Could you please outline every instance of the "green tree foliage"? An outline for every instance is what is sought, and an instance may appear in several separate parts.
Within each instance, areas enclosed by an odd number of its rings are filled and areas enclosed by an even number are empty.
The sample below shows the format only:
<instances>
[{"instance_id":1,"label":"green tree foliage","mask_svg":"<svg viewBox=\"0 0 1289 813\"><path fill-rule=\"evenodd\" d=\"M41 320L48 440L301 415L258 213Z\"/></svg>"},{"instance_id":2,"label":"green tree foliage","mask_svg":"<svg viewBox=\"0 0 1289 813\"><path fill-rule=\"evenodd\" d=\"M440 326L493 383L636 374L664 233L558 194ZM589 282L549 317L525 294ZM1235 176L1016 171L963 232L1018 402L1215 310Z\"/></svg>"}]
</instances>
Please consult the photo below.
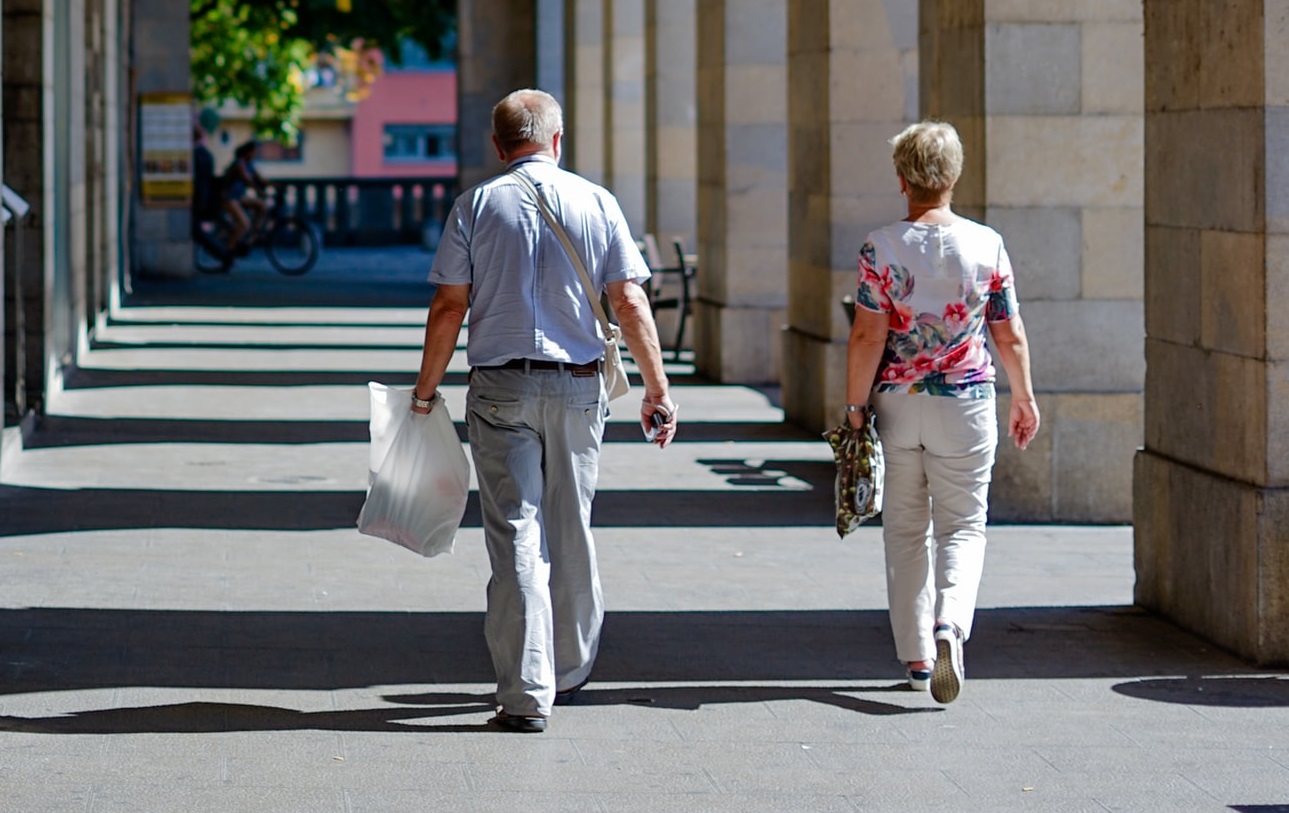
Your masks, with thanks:
<instances>
[{"instance_id":1,"label":"green tree foliage","mask_svg":"<svg viewBox=\"0 0 1289 813\"><path fill-rule=\"evenodd\" d=\"M198 103L216 106L230 100L254 110L253 126L259 136L294 142L303 101L304 73L318 54L346 47L359 38L365 47L381 48L396 64L402 60L401 44L409 39L423 47L433 59L443 56L444 44L455 27L455 0L331 0L190 0L193 92Z\"/></svg>"}]
</instances>

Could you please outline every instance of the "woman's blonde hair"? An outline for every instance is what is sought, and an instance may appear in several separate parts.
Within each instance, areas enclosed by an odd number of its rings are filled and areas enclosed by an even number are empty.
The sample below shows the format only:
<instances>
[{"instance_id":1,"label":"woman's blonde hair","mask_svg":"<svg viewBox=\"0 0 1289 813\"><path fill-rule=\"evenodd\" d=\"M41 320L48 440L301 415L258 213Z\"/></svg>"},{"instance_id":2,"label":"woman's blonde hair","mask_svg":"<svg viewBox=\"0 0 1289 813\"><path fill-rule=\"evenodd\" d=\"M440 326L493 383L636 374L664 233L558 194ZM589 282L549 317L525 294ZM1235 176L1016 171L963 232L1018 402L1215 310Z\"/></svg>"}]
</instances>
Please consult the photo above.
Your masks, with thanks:
<instances>
[{"instance_id":1,"label":"woman's blonde hair","mask_svg":"<svg viewBox=\"0 0 1289 813\"><path fill-rule=\"evenodd\" d=\"M924 121L909 126L890 140L893 150L893 159L896 171L909 184L911 197L922 198L937 196L955 185L961 173L963 164L963 148L957 131L951 124L935 121Z\"/></svg>"},{"instance_id":2,"label":"woman's blonde hair","mask_svg":"<svg viewBox=\"0 0 1289 813\"><path fill-rule=\"evenodd\" d=\"M557 100L547 92L531 89L520 89L509 94L494 106L492 113L493 132L503 148L508 150L529 143L547 147L551 146L555 135L563 130L562 111Z\"/></svg>"}]
</instances>

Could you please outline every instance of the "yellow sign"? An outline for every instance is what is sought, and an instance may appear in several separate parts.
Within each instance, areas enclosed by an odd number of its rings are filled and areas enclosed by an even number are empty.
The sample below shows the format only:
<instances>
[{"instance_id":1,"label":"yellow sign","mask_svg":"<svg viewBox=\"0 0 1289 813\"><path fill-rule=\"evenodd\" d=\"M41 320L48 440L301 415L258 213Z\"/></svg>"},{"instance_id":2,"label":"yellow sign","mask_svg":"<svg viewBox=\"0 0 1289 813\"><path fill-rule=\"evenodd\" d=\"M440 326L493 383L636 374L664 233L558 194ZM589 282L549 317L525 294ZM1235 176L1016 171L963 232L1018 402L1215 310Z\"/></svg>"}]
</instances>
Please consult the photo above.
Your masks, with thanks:
<instances>
[{"instance_id":1,"label":"yellow sign","mask_svg":"<svg viewBox=\"0 0 1289 813\"><path fill-rule=\"evenodd\" d=\"M146 206L190 206L192 197L193 185L191 159L192 153L193 116L190 95L176 93L147 93L140 96L139 156L141 201Z\"/></svg>"}]
</instances>

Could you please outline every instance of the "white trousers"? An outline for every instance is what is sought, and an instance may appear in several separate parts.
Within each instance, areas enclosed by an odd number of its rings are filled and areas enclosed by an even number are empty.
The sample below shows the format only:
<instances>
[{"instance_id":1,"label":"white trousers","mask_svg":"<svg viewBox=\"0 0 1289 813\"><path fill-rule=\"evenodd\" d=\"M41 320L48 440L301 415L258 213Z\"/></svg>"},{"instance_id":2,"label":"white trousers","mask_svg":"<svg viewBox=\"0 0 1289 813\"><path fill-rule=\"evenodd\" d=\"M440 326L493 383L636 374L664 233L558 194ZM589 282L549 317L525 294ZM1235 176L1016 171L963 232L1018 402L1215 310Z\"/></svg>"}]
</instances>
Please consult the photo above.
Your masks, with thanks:
<instances>
[{"instance_id":1,"label":"white trousers","mask_svg":"<svg viewBox=\"0 0 1289 813\"><path fill-rule=\"evenodd\" d=\"M886 463L884 507L882 515L890 618L899 661L934 660L933 624L938 618L954 623L969 638L985 554L988 492L998 439L995 398L966 399L918 394L879 393L872 396Z\"/></svg>"},{"instance_id":2,"label":"white trousers","mask_svg":"<svg viewBox=\"0 0 1289 813\"><path fill-rule=\"evenodd\" d=\"M599 374L580 378L560 370L473 370L467 398L468 435L479 485L484 532L492 573L487 590L486 636L497 678L497 702L507 713L524 716L549 715L556 691L574 687L588 678L598 649L604 610L590 521L607 402Z\"/></svg>"}]
</instances>

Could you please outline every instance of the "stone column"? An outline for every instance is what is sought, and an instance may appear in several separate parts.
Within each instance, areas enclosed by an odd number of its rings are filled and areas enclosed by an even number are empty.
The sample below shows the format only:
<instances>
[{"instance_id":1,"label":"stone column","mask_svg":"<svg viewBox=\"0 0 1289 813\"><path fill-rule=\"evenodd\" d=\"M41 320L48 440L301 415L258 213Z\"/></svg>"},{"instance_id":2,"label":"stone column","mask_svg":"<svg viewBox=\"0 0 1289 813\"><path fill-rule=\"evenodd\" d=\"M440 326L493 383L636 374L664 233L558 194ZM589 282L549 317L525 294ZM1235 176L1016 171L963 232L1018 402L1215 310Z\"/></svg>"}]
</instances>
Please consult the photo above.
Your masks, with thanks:
<instances>
[{"instance_id":1,"label":"stone column","mask_svg":"<svg viewBox=\"0 0 1289 813\"><path fill-rule=\"evenodd\" d=\"M535 57L536 61L536 87L551 93L563 106L567 98L566 85L567 65L565 39L567 26L565 18L566 8L565 0L536 0L536 31L537 45Z\"/></svg>"},{"instance_id":2,"label":"stone column","mask_svg":"<svg viewBox=\"0 0 1289 813\"><path fill-rule=\"evenodd\" d=\"M784 335L783 404L787 420L819 431L838 422L845 394L848 320L840 299L856 290L858 252L868 231L904 216L903 202L894 173L888 139L902 129L917 113L917 1L789 0L788 113L790 132L788 329Z\"/></svg>"},{"instance_id":3,"label":"stone column","mask_svg":"<svg viewBox=\"0 0 1289 813\"><path fill-rule=\"evenodd\" d=\"M121 134L122 98L120 91L122 53L119 39L124 0L94 0L93 6L87 5L87 13L93 8L93 20L87 19L87 53L95 57L89 69L92 92L87 93L87 124L90 134L85 144L92 186L88 195L91 217L91 238L88 250L91 281L90 318L105 316L110 304L119 299L122 221L120 204L122 163L120 152L125 139Z\"/></svg>"},{"instance_id":4,"label":"stone column","mask_svg":"<svg viewBox=\"0 0 1289 813\"><path fill-rule=\"evenodd\" d=\"M9 295L7 278L8 270L8 252L6 241L9 227L0 222L0 470L2 472L6 455L4 442L11 436L4 432L5 426L8 422L11 387L8 380L10 375L8 357L10 353L9 327L6 315L9 308L8 301ZM4 165L5 146L4 142L5 104L0 103L0 183L5 182ZM0 88L4 88L5 70L3 58L4 50L4 27L5 15L0 14Z\"/></svg>"},{"instance_id":5,"label":"stone column","mask_svg":"<svg viewBox=\"0 0 1289 813\"><path fill-rule=\"evenodd\" d=\"M88 281L91 271L89 210L88 205L88 136L95 134L88 122L87 85L92 64L87 50L86 3L93 0L66 0L56 14L66 14L65 43L55 52L67 73L67 105L58 107L64 123L57 129L66 129L66 142L55 141L59 148L54 162L63 165L62 179L68 218L66 236L66 270L56 268L56 274L66 273L68 282L66 301L59 295L54 302L57 312L53 324L59 331L50 344L66 364L74 364L80 350L88 348L88 324L92 317ZM65 56L57 54L62 48L66 49ZM190 267L192 256L190 252L187 257Z\"/></svg>"},{"instance_id":6,"label":"stone column","mask_svg":"<svg viewBox=\"0 0 1289 813\"><path fill-rule=\"evenodd\" d=\"M1255 0L1217 4L1202 0L1149 0L1145 3L1146 83L1146 446L1137 454L1134 486L1136 601L1262 665L1289 663L1289 53L1285 48L1287 4L1278 0Z\"/></svg>"},{"instance_id":7,"label":"stone column","mask_svg":"<svg viewBox=\"0 0 1289 813\"><path fill-rule=\"evenodd\" d=\"M6 411L15 407L24 412L38 406L43 396L46 373L45 335L49 327L45 267L53 261L46 232L52 228L54 188L47 161L46 142L53 143L53 76L44 70L47 49L53 46L53 4L33 0L24 3L6 2L3 10L4 48L2 52L4 144L4 181L29 203L31 207L24 229L22 265L9 269L10 277L18 276L21 293L6 282L5 384ZM24 329L18 333L19 317Z\"/></svg>"},{"instance_id":8,"label":"stone column","mask_svg":"<svg viewBox=\"0 0 1289 813\"><path fill-rule=\"evenodd\" d=\"M982 220L1002 232L1016 271L1018 292L1032 347L1032 366L1045 426L1026 453L1003 441L990 497L993 520L1124 522L1131 516L1132 451L1140 444L1143 381L1142 235L1143 153L1141 6L1139 0L1068 2L1061 0L921 0L921 112L955 123L963 136L967 159L955 202L960 212ZM1009 403L1004 390L999 399L1000 420L1005 421Z\"/></svg>"},{"instance_id":9,"label":"stone column","mask_svg":"<svg viewBox=\"0 0 1289 813\"><path fill-rule=\"evenodd\" d=\"M488 179L502 170L491 141L491 111L496 102L512 90L535 87L537 79L536 39L537 20L534 0L465 0L458 4L458 160L459 182L462 190Z\"/></svg>"},{"instance_id":10,"label":"stone column","mask_svg":"<svg viewBox=\"0 0 1289 813\"><path fill-rule=\"evenodd\" d=\"M645 138L646 188L644 232L655 234L665 265L675 266L673 242L679 240L686 253L696 251L697 154L696 133L696 0L646 0L645 86ZM681 316L677 309L662 309L657 315L659 334L665 337L664 346L670 346ZM687 325L682 347L693 347L692 332ZM669 296L676 291L674 286L661 295Z\"/></svg>"},{"instance_id":11,"label":"stone column","mask_svg":"<svg viewBox=\"0 0 1289 813\"><path fill-rule=\"evenodd\" d=\"M645 81L646 117L646 231L656 234L665 251L674 237L679 237L689 251L696 247L696 171L697 145L695 0L648 0L646 10L646 58Z\"/></svg>"},{"instance_id":12,"label":"stone column","mask_svg":"<svg viewBox=\"0 0 1289 813\"><path fill-rule=\"evenodd\" d=\"M645 0L606 0L605 15L607 49L605 55L607 129L605 149L608 171L606 185L614 194L634 235L640 237L645 229Z\"/></svg>"},{"instance_id":13,"label":"stone column","mask_svg":"<svg viewBox=\"0 0 1289 813\"><path fill-rule=\"evenodd\" d=\"M764 384L780 381L782 334L787 298L787 131L786 0L697 0L698 166L698 299L695 309L694 347L697 370L711 378L728 383Z\"/></svg>"},{"instance_id":14,"label":"stone column","mask_svg":"<svg viewBox=\"0 0 1289 813\"><path fill-rule=\"evenodd\" d=\"M571 170L596 183L604 184L607 177L605 145L606 139L605 13L604 0L568 0L565 41L568 47L567 98L564 105L565 119L565 142L563 164Z\"/></svg>"},{"instance_id":15,"label":"stone column","mask_svg":"<svg viewBox=\"0 0 1289 813\"><path fill-rule=\"evenodd\" d=\"M188 5L167 0L134 0L132 10L133 68L135 72L134 93L187 93L190 87L190 30ZM132 256L136 271L142 276L175 278L188 277L194 274L190 211L188 207L145 207L139 202L136 177ZM137 119L132 125L137 141L129 147L135 154L134 169L138 171Z\"/></svg>"}]
</instances>

